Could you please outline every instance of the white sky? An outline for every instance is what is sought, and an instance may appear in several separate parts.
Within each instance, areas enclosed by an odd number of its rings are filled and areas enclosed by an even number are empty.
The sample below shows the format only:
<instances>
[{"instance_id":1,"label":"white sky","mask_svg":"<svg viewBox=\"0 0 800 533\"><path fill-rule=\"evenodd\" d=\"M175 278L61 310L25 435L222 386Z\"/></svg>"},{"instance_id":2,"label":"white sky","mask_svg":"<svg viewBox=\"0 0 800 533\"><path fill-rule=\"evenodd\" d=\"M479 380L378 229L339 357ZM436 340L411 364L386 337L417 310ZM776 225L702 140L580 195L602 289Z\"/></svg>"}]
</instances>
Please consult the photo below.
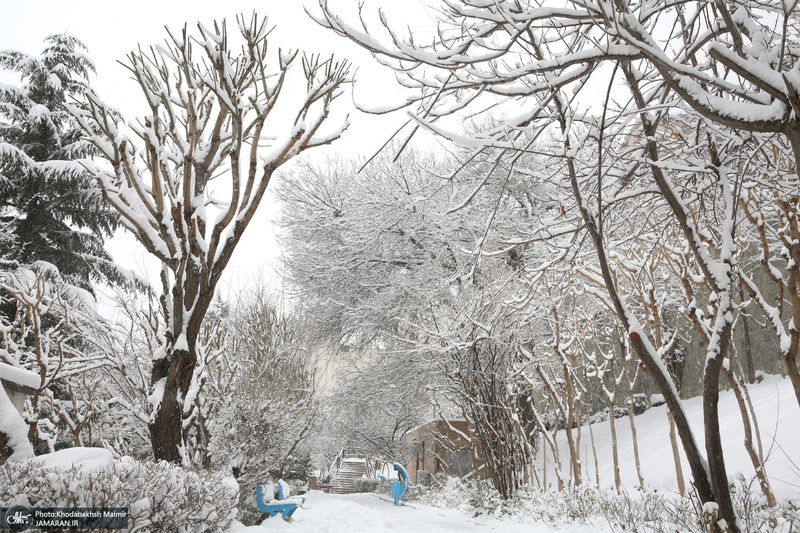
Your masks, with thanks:
<instances>
[{"instance_id":1,"label":"white sky","mask_svg":"<svg viewBox=\"0 0 800 533\"><path fill-rule=\"evenodd\" d=\"M127 120L132 121L143 113L143 98L125 68L117 62L140 45L144 48L162 42L166 36L165 25L176 31L188 22L191 32L198 20L209 26L213 21L225 18L232 22L238 13L266 15L276 27L271 36L271 46L297 49L350 59L358 69L355 93L358 102L375 105L387 103L386 98L400 97L391 73L382 68L364 51L320 27L307 16L303 7L319 13L317 0L210 1L206 0L140 0L115 2L107 0L0 0L0 49L12 49L35 55L41 53L45 36L56 33L67 33L83 40L97 69L97 75L90 81L97 93L109 104L121 110ZM274 218L276 206L268 196L245 234L221 283L223 292L242 289L263 271L264 275L274 277L274 258L279 253L270 221ZM381 117L364 115L353 108L351 98L343 96L338 102L340 107L350 113L351 127L342 139L331 147L308 153L312 158L325 158L335 152L350 156L370 154L377 150L404 120L405 116ZM422 7L422 0L369 0L365 11L373 13L383 4L396 28L409 24L424 31L433 27L433 19ZM157 271L159 263L143 252L130 234L119 234L107 246L117 262L143 275ZM358 0L330 0L330 5L349 20L356 21Z\"/></svg>"}]
</instances>

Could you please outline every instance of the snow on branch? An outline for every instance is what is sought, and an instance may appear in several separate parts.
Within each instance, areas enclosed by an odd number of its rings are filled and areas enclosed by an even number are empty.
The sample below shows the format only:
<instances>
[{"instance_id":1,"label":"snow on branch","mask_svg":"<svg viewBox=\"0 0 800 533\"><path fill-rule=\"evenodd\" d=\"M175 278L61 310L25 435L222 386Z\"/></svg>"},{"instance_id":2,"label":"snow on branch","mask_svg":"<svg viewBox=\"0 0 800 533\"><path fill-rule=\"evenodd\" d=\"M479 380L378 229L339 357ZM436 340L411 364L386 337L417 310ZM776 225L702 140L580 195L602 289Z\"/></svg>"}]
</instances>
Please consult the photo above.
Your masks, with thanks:
<instances>
[{"instance_id":1,"label":"snow on branch","mask_svg":"<svg viewBox=\"0 0 800 533\"><path fill-rule=\"evenodd\" d=\"M262 166L259 170L259 149L266 137L267 120L276 105L286 77L298 54L279 51L274 61L267 54L267 37L270 31L266 19L238 17L237 25L243 45L240 54L234 54L225 22L215 23L212 29L199 24L199 37L192 37L185 27L182 32L170 32L165 44L130 53L126 65L147 99L151 112L137 124L126 126L96 94L90 92L80 106L72 108L89 140L111 164L111 168L87 165L102 187L105 196L123 216L126 226L138 236L148 250L177 271L187 260L187 252L218 274L251 218L275 169L302 151L337 139L347 127L347 123L325 135L318 132L328 117L331 104L348 81L349 63L314 57L303 58L303 73L307 82L307 92L298 109L294 126L270 154L261 157ZM215 220L208 218L207 209L211 181L218 175L227 176L231 192ZM132 131L139 140L129 137L125 130Z\"/></svg>"}]
</instances>

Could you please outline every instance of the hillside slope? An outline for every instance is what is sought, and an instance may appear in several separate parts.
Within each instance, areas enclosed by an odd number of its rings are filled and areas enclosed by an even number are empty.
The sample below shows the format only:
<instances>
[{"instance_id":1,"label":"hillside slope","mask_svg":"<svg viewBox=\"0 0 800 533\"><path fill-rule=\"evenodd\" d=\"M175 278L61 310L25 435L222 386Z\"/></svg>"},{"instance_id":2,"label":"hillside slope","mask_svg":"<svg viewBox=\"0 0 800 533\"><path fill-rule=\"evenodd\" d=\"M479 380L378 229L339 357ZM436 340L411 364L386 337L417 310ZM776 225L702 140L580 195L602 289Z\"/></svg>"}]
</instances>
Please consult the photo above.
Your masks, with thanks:
<instances>
[{"instance_id":1,"label":"hillside slope","mask_svg":"<svg viewBox=\"0 0 800 533\"><path fill-rule=\"evenodd\" d=\"M778 376L765 376L763 381L748 388L757 417L767 474L778 501L800 500L800 411L789 380ZM640 459L645 488L672 491L677 491L676 473L670 441L666 405L650 409L635 419ZM724 390L720 397L720 420L724 453L729 478L732 482L742 474L748 482L755 477L755 472L743 444L744 434L742 419L733 392ZM613 488L614 481L610 427L609 421L592 425L599 466L596 467L592 452L589 427L582 428L580 445L584 483L594 485L596 468L599 472L601 488ZM616 419L621 482L626 489L633 490L638 486L629 418ZM699 446L704 449L702 402L700 397L684 400L684 405ZM568 449L565 431L560 431L557 439L564 472L568 477ZM556 484L552 453L548 448L546 464L547 484ZM689 487L690 474L688 464L681 450L684 477ZM543 475L542 450L546 445L541 441L538 459L539 477ZM753 490L759 491L757 481L753 486Z\"/></svg>"}]
</instances>

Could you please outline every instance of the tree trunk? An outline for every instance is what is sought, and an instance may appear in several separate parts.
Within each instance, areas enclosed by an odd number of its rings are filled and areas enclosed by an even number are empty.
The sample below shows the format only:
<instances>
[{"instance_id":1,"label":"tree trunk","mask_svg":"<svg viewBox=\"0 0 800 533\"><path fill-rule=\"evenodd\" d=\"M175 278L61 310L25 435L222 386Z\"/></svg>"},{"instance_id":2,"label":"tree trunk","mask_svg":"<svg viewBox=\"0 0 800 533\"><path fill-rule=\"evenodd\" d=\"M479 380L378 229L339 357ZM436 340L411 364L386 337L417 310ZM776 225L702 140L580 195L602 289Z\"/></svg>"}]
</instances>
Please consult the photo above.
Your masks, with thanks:
<instances>
[{"instance_id":1,"label":"tree trunk","mask_svg":"<svg viewBox=\"0 0 800 533\"><path fill-rule=\"evenodd\" d=\"M715 500L719 507L719 518L725 520L728 528L734 533L739 531L735 521L735 515L732 504L720 435L718 404L719 400L719 378L723 360L723 353L719 353L714 357L707 358L703 382L703 410L707 458L709 467L710 479ZM729 335L722 335L720 341L727 344ZM729 334L730 325L726 328Z\"/></svg>"},{"instance_id":2,"label":"tree trunk","mask_svg":"<svg viewBox=\"0 0 800 533\"><path fill-rule=\"evenodd\" d=\"M800 368L798 368L798 364L795 356L788 354L784 354L784 361L787 373L793 386L793 387L798 405L800 405Z\"/></svg>"},{"instance_id":3,"label":"tree trunk","mask_svg":"<svg viewBox=\"0 0 800 533\"><path fill-rule=\"evenodd\" d=\"M669 425L669 433L676 473L676 478L680 495L685 496L685 482L683 474L678 445L676 438L675 425L671 412L667 410Z\"/></svg>"},{"instance_id":4,"label":"tree trunk","mask_svg":"<svg viewBox=\"0 0 800 533\"><path fill-rule=\"evenodd\" d=\"M152 387L160 387L160 383L163 379L163 393L160 404L151 418L151 422L149 426L154 455L156 460L164 460L179 464L184 461L183 404L190 387L193 374L197 359L195 351L185 350L173 350L165 358L155 361L152 374Z\"/></svg>"},{"instance_id":5,"label":"tree trunk","mask_svg":"<svg viewBox=\"0 0 800 533\"><path fill-rule=\"evenodd\" d=\"M608 402L609 410L609 421L612 444L612 453L615 489L618 494L620 491L621 480L620 475L618 449L618 444L615 420L614 402L612 400Z\"/></svg>"},{"instance_id":6,"label":"tree trunk","mask_svg":"<svg viewBox=\"0 0 800 533\"><path fill-rule=\"evenodd\" d=\"M549 434L541 418L535 408L531 412L539 428L542 428L541 435L553 453L554 467L554 472L557 478L559 491L563 490L564 484L563 475L557 442L558 423L557 412L556 415L556 422L554 426L554 431L552 435ZM541 446L543 451L543 464L544 468L543 475L543 480L544 488L547 488L546 446Z\"/></svg>"},{"instance_id":7,"label":"tree trunk","mask_svg":"<svg viewBox=\"0 0 800 533\"><path fill-rule=\"evenodd\" d=\"M214 296L216 280L203 275L197 266L190 261L182 268L176 269L174 282L170 288L167 272L162 271L162 283L164 291L161 301L164 314L168 319L164 357L155 359L151 373L151 393L157 401L159 389L164 388L160 403L153 406L149 427L155 459L188 464L189 458L186 454L184 421L195 405L185 406L186 397L193 385L194 373L198 363L197 344L203 320Z\"/></svg>"},{"instance_id":8,"label":"tree trunk","mask_svg":"<svg viewBox=\"0 0 800 533\"><path fill-rule=\"evenodd\" d=\"M598 262L606 288L617 315L623 326L624 330L628 332L639 357L656 383L674 417L676 425L692 474L700 500L704 503L714 501L714 495L709 478L709 473L693 434L675 386L652 346L647 345L637 332L633 331L631 318L616 289L615 283L604 247L603 239L598 231L595 218L586 208L578 182L573 160L569 159L567 163L573 193L597 254ZM566 153L571 150L568 138L565 143ZM562 131L566 131L566 121L564 120L561 126Z\"/></svg>"},{"instance_id":9,"label":"tree trunk","mask_svg":"<svg viewBox=\"0 0 800 533\"><path fill-rule=\"evenodd\" d=\"M639 483L639 487L644 488L644 482L641 470L638 443L635 420L634 403L634 389L638 381L639 373L639 368L637 365L637 370L633 380L631 380L629 372L630 368L630 364L626 359L625 368L625 372L627 383L629 408L628 406L628 412L631 428L632 443L636 470Z\"/></svg>"},{"instance_id":10,"label":"tree trunk","mask_svg":"<svg viewBox=\"0 0 800 533\"><path fill-rule=\"evenodd\" d=\"M565 426L571 458L571 472L573 480L573 484L577 486L581 485L581 478L580 439L580 425L579 414L576 421L575 409L574 386L572 378L572 373L568 365L564 364L563 367L567 397L566 399L567 405L565 421ZM572 424L576 422L576 432L573 436Z\"/></svg>"},{"instance_id":11,"label":"tree trunk","mask_svg":"<svg viewBox=\"0 0 800 533\"><path fill-rule=\"evenodd\" d=\"M746 314L742 312L741 316L743 329L743 337L744 349L747 367L748 383L752 384L755 383L755 371L752 353L752 349L748 319ZM739 286L739 294L740 302L744 300L743 290L740 281Z\"/></svg>"},{"instance_id":12,"label":"tree trunk","mask_svg":"<svg viewBox=\"0 0 800 533\"><path fill-rule=\"evenodd\" d=\"M631 433L635 464L639 486L644 489L644 482L641 470L637 435L636 431L634 407L633 406L633 396L631 393L630 398L630 403L628 411L631 428Z\"/></svg>"},{"instance_id":13,"label":"tree trunk","mask_svg":"<svg viewBox=\"0 0 800 533\"><path fill-rule=\"evenodd\" d=\"M546 455L546 451L547 447L542 445L543 460L542 458L543 470L542 489L547 491L547 476ZM542 434L545 435L545 432L543 430ZM544 440L547 440L546 435Z\"/></svg>"},{"instance_id":14,"label":"tree trunk","mask_svg":"<svg viewBox=\"0 0 800 533\"><path fill-rule=\"evenodd\" d=\"M791 241L789 248L790 259L789 265L788 285L790 289L792 308L792 321L794 325L800 324L800 263L800 227L795 210L788 206L785 210L790 225ZM800 368L798 368L797 356L800 351L800 335L794 327L791 333L791 341L789 349L783 352L783 357L787 373L792 383L798 405L800 405ZM800 177L800 138L800 127L794 121L785 133L791 142L795 163L795 171ZM796 208L796 204L790 207Z\"/></svg>"},{"instance_id":15,"label":"tree trunk","mask_svg":"<svg viewBox=\"0 0 800 533\"><path fill-rule=\"evenodd\" d=\"M597 455L597 451L593 434L593 425L590 419L588 426L589 428L590 438L594 463L595 477L595 488L599 490L600 486L599 469L599 464Z\"/></svg>"},{"instance_id":16,"label":"tree trunk","mask_svg":"<svg viewBox=\"0 0 800 533\"><path fill-rule=\"evenodd\" d=\"M628 310L617 292L614 278L604 246L604 242L595 215L587 208L579 184L574 160L568 157L567 166L571 189L581 215L592 241L609 298L624 329L629 335L640 359L654 379L665 399L668 407L673 414L681 441L690 466L699 498L703 503L715 501L709 478L709 473L693 434L673 381L670 378L657 353L650 343L646 343L632 327L635 317ZM565 153L569 154L572 150L567 129L567 115L564 103L556 96L554 102L557 108L561 132L565 135L564 144ZM641 110L647 106L640 105Z\"/></svg>"},{"instance_id":17,"label":"tree trunk","mask_svg":"<svg viewBox=\"0 0 800 533\"><path fill-rule=\"evenodd\" d=\"M740 384L739 380L732 370L727 370L725 374L731 384L733 390L739 407L744 429L744 445L752 464L763 493L767 500L768 507L776 507L776 500L770 486L763 461L756 452L753 445L753 435L750 416L745 400L742 389L744 385Z\"/></svg>"}]
</instances>

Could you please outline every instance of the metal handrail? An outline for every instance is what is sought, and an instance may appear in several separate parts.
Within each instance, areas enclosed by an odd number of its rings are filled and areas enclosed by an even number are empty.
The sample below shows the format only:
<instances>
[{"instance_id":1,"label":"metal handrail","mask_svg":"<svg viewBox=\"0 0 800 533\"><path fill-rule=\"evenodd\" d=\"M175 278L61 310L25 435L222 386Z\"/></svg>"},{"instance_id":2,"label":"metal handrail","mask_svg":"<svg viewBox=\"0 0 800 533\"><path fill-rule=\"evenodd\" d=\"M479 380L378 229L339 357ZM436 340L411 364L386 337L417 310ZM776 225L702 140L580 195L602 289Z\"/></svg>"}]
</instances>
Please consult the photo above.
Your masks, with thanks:
<instances>
[{"instance_id":1,"label":"metal handrail","mask_svg":"<svg viewBox=\"0 0 800 533\"><path fill-rule=\"evenodd\" d=\"M374 466L375 458L359 449L355 447L343 447L337 455L328 471L326 478L329 482L332 480L341 468L342 462L346 459L363 459L365 462L366 475L370 478L376 478L376 471Z\"/></svg>"}]
</instances>

